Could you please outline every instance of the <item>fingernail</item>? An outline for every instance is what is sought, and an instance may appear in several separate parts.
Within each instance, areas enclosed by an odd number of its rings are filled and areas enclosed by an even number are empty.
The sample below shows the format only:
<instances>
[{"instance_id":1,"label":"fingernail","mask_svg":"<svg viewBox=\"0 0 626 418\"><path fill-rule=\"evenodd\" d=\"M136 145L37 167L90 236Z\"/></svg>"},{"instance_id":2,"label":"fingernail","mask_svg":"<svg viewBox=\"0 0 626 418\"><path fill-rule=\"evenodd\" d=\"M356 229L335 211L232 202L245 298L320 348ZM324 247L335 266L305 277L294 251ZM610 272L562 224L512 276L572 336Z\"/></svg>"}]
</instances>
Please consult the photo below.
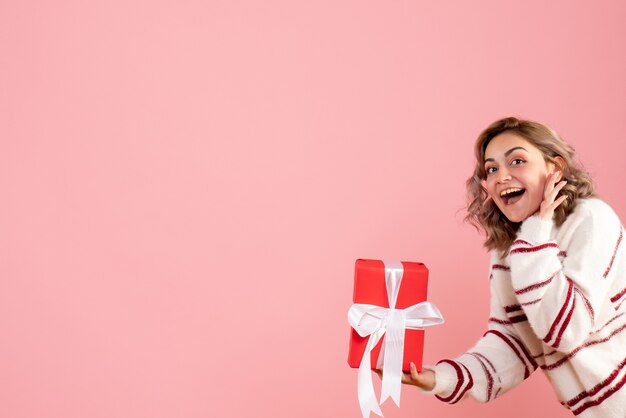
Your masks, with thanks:
<instances>
[{"instance_id":1,"label":"fingernail","mask_svg":"<svg viewBox=\"0 0 626 418\"><path fill-rule=\"evenodd\" d=\"M411 361L410 366L413 370L414 369L416 368L415 364L412 362Z\"/></svg>"}]
</instances>

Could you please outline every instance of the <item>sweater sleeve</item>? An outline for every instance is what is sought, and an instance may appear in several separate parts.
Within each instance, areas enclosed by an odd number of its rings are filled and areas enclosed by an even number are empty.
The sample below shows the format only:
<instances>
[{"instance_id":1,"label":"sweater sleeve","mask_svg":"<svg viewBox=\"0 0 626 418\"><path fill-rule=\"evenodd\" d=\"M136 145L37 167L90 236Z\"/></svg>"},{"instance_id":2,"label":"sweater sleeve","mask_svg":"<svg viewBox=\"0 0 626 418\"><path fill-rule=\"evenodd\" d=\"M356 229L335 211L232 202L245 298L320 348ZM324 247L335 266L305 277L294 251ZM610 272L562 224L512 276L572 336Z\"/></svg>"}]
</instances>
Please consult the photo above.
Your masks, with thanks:
<instances>
[{"instance_id":1,"label":"sweater sleeve","mask_svg":"<svg viewBox=\"0 0 626 418\"><path fill-rule=\"evenodd\" d=\"M497 269L507 269L508 267L498 264L493 264L490 276L491 301L490 314L487 331L478 341L474 347L455 359L443 359L433 367L426 367L435 371L435 387L430 391L423 392L435 394L439 400L450 403L455 403L469 395L480 402L488 402L503 394L514 387L525 379L537 368L537 364L528 349L516 333L512 324L511 312L508 313L497 298L494 291L494 275Z\"/></svg>"},{"instance_id":2,"label":"sweater sleeve","mask_svg":"<svg viewBox=\"0 0 626 418\"><path fill-rule=\"evenodd\" d=\"M511 280L517 297L535 334L547 344L559 351L568 352L581 345L596 326L596 312L609 297L611 264L622 239L623 229L617 216L608 205L598 200L581 203L571 215L573 221L567 226L569 247L563 250L556 241L550 239L553 223L533 216L523 222L516 241L512 245L510 253Z\"/></svg>"}]
</instances>

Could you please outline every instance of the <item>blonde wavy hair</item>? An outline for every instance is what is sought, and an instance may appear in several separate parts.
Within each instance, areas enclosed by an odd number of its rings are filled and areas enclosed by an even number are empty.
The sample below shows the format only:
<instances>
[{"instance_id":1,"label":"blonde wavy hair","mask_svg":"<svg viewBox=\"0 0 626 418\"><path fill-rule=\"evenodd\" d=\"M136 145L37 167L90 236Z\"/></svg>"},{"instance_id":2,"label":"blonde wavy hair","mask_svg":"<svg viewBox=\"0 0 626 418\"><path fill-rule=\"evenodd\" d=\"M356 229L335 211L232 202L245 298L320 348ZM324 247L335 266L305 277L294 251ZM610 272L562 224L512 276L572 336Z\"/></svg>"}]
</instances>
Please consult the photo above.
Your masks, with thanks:
<instances>
[{"instance_id":1,"label":"blonde wavy hair","mask_svg":"<svg viewBox=\"0 0 626 418\"><path fill-rule=\"evenodd\" d=\"M589 173L583 169L581 165L574 160L574 149L561 138L555 131L544 125L533 121L520 119L513 117L508 117L494 122L481 133L477 139L474 147L476 163L473 175L466 181L468 205L465 220L480 230L484 231L487 237L484 245L490 250L497 249L504 258L515 239L521 223L510 222L489 196L484 184L487 176L484 166L485 150L490 141L495 137L505 132L513 133L522 137L541 151L546 162L555 164L563 174L562 180L567 180L566 186L561 190L560 195L568 195L567 199L555 209L554 220L557 225L561 225L575 208L577 199L594 196L593 182ZM562 161L555 158L561 157Z\"/></svg>"}]
</instances>

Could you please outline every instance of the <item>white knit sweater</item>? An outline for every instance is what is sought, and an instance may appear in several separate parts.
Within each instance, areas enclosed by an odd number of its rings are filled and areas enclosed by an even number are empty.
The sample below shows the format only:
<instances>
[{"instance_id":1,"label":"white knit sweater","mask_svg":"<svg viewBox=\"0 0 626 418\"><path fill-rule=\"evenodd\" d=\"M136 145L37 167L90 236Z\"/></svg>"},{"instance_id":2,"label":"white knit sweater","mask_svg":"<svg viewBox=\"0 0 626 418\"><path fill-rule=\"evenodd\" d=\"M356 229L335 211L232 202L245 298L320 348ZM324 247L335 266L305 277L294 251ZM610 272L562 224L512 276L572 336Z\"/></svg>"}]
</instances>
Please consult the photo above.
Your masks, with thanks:
<instances>
[{"instance_id":1,"label":"white knit sweater","mask_svg":"<svg viewBox=\"0 0 626 418\"><path fill-rule=\"evenodd\" d=\"M524 221L508 256L502 260L494 250L491 254L491 272L490 276L491 306L488 330L472 349L454 360L442 360L432 368L436 373L436 386L431 392L443 401L454 403L469 395L484 403L502 395L540 368L547 374L561 403L579 417L626 417L626 314L626 245L623 241L624 229L618 217L607 204L596 198L580 199L576 208L561 227L533 216Z\"/></svg>"}]
</instances>

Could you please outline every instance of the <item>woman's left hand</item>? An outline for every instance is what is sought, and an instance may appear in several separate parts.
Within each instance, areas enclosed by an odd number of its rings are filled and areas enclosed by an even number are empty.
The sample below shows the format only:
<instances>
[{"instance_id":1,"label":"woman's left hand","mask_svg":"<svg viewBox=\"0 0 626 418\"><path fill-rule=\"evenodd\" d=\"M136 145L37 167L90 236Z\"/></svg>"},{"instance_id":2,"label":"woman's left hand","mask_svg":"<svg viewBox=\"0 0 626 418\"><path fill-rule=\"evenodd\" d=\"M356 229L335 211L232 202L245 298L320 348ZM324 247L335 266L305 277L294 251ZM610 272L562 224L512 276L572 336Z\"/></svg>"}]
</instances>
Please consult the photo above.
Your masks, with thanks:
<instances>
[{"instance_id":1,"label":"woman's left hand","mask_svg":"<svg viewBox=\"0 0 626 418\"><path fill-rule=\"evenodd\" d=\"M540 206L539 217L544 220L552 220L556 208L568 198L565 194L557 198L558 194L567 183L568 182L564 180L555 185L555 182L561 172L555 171L549 175L546 181L543 200Z\"/></svg>"},{"instance_id":2,"label":"woman's left hand","mask_svg":"<svg viewBox=\"0 0 626 418\"><path fill-rule=\"evenodd\" d=\"M436 381L436 375L434 371L429 369L424 368L421 372L418 372L415 365L412 361L410 364L410 374L403 373L401 383L408 384L416 386L424 390L429 391L433 389L435 385ZM382 370L377 369L376 372L382 381L383 375Z\"/></svg>"}]
</instances>

